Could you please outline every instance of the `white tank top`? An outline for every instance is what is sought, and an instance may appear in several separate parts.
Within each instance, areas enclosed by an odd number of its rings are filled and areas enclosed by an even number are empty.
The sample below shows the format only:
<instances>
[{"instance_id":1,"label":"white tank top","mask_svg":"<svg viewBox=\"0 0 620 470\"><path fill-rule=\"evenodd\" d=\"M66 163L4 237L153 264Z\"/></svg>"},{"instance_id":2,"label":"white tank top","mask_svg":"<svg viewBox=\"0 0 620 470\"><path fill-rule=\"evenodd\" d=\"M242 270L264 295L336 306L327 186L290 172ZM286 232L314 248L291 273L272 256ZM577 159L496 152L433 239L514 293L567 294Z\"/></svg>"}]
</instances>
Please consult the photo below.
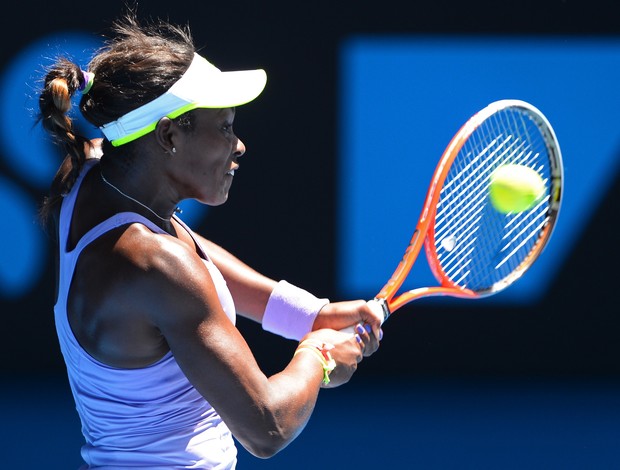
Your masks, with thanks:
<instances>
[{"instance_id":1,"label":"white tank top","mask_svg":"<svg viewBox=\"0 0 620 470\"><path fill-rule=\"evenodd\" d=\"M54 308L56 328L62 353L66 364L70 385L82 425L82 432L86 441L80 452L88 468L107 469L147 468L151 470L190 469L234 469L236 464L237 453L231 433L214 409L193 387L180 369L171 351L153 365L137 369L123 369L111 367L96 360L80 346L69 325L66 308L69 289L77 261L82 250L91 242L108 231L119 226L136 222L144 225L155 233L166 233L147 219L135 213L119 213L90 230L70 252L66 250L71 219L78 191L84 176L98 160L89 159L71 191L62 201L59 228L60 261L58 299ZM231 322L235 323L235 310L232 297L220 272L195 240L202 253L217 290L223 308Z\"/></svg>"}]
</instances>

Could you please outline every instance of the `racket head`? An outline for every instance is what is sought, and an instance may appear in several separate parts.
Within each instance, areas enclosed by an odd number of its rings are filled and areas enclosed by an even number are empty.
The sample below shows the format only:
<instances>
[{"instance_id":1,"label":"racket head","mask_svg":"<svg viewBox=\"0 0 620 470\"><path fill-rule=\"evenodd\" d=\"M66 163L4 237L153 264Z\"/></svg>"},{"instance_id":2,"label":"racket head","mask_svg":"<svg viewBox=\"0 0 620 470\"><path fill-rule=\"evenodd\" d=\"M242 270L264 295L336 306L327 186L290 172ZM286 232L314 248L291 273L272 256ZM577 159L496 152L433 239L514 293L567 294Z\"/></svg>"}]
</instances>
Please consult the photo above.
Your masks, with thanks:
<instances>
[{"instance_id":1,"label":"racket head","mask_svg":"<svg viewBox=\"0 0 620 470\"><path fill-rule=\"evenodd\" d=\"M453 291L444 292L452 295L483 297L502 291L522 276L540 255L550 238L559 214L563 189L563 168L560 147L554 131L548 120L537 108L526 102L518 100L501 100L491 104L471 118L460 130L447 148L437 169L433 194L427 198L429 221L424 243L427 258L432 271L442 287ZM504 214L494 209L489 198L490 177L494 170L505 164L523 165L535 170L542 178L545 184L544 193L532 207L522 212Z\"/></svg>"},{"instance_id":2,"label":"racket head","mask_svg":"<svg viewBox=\"0 0 620 470\"><path fill-rule=\"evenodd\" d=\"M416 228L404 255L390 279L375 297L384 308L386 317L405 304L422 297L442 295L470 298L482 297L498 293L516 281L536 260L549 240L559 214L563 189L563 168L560 148L555 132L546 117L535 106L520 100L501 100L490 104L470 118L453 137L443 154L434 172ZM529 166L539 172L545 183L545 192L537 204L523 212L505 214L498 212L491 206L489 198L490 175L497 167L511 163ZM418 256L422 246L439 286L417 288L397 295Z\"/></svg>"}]
</instances>

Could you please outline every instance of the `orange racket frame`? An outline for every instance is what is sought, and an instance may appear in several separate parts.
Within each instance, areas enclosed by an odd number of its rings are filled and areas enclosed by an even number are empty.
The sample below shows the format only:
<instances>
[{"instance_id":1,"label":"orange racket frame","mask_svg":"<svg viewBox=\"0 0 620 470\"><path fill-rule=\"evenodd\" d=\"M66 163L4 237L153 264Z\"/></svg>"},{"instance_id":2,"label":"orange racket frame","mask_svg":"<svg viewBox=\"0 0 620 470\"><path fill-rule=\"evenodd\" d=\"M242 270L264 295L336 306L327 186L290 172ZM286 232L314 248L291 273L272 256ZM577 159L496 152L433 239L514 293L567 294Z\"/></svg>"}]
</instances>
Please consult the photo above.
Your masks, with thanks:
<instances>
[{"instance_id":1,"label":"orange racket frame","mask_svg":"<svg viewBox=\"0 0 620 470\"><path fill-rule=\"evenodd\" d=\"M549 239L558 215L562 188L562 167L561 156L554 131L545 117L534 107L528 103L518 100L500 100L489 105L471 117L453 137L443 154L436 168L426 195L424 205L408 247L393 274L374 299L382 306L385 319L396 310L408 303L422 297L445 295L464 298L477 298L487 296L498 292L512 283L526 271L538 257ZM472 133L493 114L508 107L521 107L536 119L539 128L543 134L551 160L551 199L547 222L541 231L538 241L526 257L513 272L499 283L485 291L475 291L455 285L443 272L436 256L434 240L434 221L441 190L453 162ZM421 287L396 295L402 286L415 262L423 245L425 245L428 263L440 285L433 287Z\"/></svg>"}]
</instances>

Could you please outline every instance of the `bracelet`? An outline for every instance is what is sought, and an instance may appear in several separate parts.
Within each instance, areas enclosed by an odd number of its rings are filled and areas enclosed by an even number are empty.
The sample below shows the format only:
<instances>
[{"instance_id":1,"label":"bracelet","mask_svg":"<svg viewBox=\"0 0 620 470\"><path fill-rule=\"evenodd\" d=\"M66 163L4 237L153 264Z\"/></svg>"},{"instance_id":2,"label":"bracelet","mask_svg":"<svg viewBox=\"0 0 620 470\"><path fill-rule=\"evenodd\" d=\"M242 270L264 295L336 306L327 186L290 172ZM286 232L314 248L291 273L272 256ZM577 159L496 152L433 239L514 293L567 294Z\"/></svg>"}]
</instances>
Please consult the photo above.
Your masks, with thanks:
<instances>
[{"instance_id":1,"label":"bracelet","mask_svg":"<svg viewBox=\"0 0 620 470\"><path fill-rule=\"evenodd\" d=\"M336 362L332 357L330 351L334 346L328 343L322 343L311 340L302 341L294 353L294 356L303 351L307 351L311 352L313 356L319 360L323 368L323 384L327 385L330 381L329 375L336 368Z\"/></svg>"},{"instance_id":2,"label":"bracelet","mask_svg":"<svg viewBox=\"0 0 620 470\"><path fill-rule=\"evenodd\" d=\"M320 311L329 301L328 299L320 299L307 291L282 280L276 286L269 297L262 320L262 329L277 334L288 339L300 340L312 330L312 326L316 317Z\"/></svg>"}]
</instances>

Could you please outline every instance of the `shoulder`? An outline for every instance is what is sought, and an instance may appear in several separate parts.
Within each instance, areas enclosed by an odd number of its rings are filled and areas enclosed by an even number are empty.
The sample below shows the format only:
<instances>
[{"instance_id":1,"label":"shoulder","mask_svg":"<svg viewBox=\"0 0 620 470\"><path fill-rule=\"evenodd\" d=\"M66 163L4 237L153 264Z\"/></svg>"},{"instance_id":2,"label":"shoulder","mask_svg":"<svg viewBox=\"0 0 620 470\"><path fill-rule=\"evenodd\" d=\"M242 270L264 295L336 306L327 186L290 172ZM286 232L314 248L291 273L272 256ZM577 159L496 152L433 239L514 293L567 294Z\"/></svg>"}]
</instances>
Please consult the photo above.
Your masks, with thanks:
<instances>
[{"instance_id":1,"label":"shoulder","mask_svg":"<svg viewBox=\"0 0 620 470\"><path fill-rule=\"evenodd\" d=\"M173 324L181 321L195 324L205 320L205 315L219 309L219 298L208 269L204 262L192 247L172 236L153 232L147 227L137 222L113 230L101 237L83 254L84 258L80 260L80 278L88 283L88 292L96 291L97 298L108 299L105 303L105 310L112 309L116 314L135 318L139 316L163 332ZM95 271L91 266L98 266Z\"/></svg>"},{"instance_id":2,"label":"shoulder","mask_svg":"<svg viewBox=\"0 0 620 470\"><path fill-rule=\"evenodd\" d=\"M144 311L149 320L163 335L170 346L178 345L179 341L190 341L201 329L200 325L210 324L210 329L230 323L222 308L216 285L204 260L199 256L194 247L172 236L151 233L148 228L135 223L129 227L115 248L124 261L130 266L128 275L130 288L126 289L126 294L131 297L130 303L138 302L140 310Z\"/></svg>"},{"instance_id":3,"label":"shoulder","mask_svg":"<svg viewBox=\"0 0 620 470\"><path fill-rule=\"evenodd\" d=\"M173 299L184 295L198 285L211 282L209 271L194 248L170 235L154 232L143 224L136 222L114 228L103 234L87 246L80 255L76 273L79 279L87 280L90 291L94 288L106 293L112 298L122 299L133 308L147 309L154 302L165 302L166 297Z\"/></svg>"},{"instance_id":4,"label":"shoulder","mask_svg":"<svg viewBox=\"0 0 620 470\"><path fill-rule=\"evenodd\" d=\"M111 254L128 265L134 267L139 276L162 276L175 279L181 274L191 274L195 272L208 272L201 258L193 247L171 235L156 233L140 223L133 223L124 227L120 227L117 234L112 234Z\"/></svg>"}]
</instances>

